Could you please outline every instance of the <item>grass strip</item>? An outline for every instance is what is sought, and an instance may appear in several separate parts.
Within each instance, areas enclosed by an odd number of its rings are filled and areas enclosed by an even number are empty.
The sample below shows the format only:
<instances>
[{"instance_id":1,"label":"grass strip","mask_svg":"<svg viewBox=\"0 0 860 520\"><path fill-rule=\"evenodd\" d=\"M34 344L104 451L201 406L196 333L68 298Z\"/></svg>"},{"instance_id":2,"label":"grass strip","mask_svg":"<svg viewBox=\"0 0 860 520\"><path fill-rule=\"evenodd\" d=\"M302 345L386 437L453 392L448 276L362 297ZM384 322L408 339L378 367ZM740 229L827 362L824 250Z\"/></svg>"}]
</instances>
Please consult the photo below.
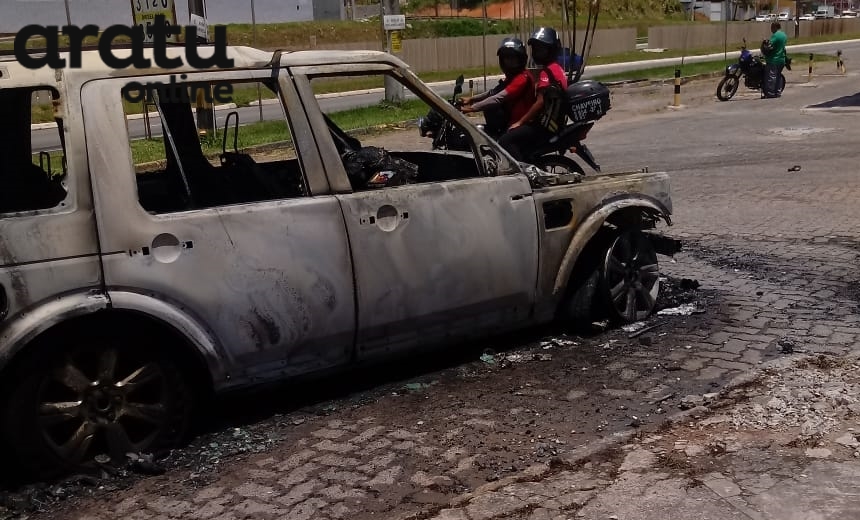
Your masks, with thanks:
<instances>
[{"instance_id":1,"label":"grass strip","mask_svg":"<svg viewBox=\"0 0 860 520\"><path fill-rule=\"evenodd\" d=\"M728 63L734 63L737 59L728 61L720 60L686 64L682 67L670 66L657 67L597 76L593 79L604 82L632 80L662 80L674 78L674 70L679 67L683 76L690 76L723 71ZM793 66L797 69L808 62L808 53L788 53L793 61ZM823 54L814 54L814 63L829 62L835 62L837 57Z\"/></svg>"},{"instance_id":2,"label":"grass strip","mask_svg":"<svg viewBox=\"0 0 860 520\"><path fill-rule=\"evenodd\" d=\"M374 106L351 109L328 114L332 121L345 131L350 131L396 124L417 119L426 114L428 107L422 100L408 100L398 104L389 103L384 101ZM238 148L242 150L280 143L284 147L291 147L292 140L284 121L264 121L241 126L239 131ZM153 163L164 159L164 142L163 138L137 139L131 142L132 156L135 164ZM221 138L216 139L206 139L201 143L204 155L208 158L216 158L221 152ZM62 174L62 152L56 151L50 153L52 174ZM39 165L39 154L33 154L33 163ZM232 145L232 130L228 136L228 144Z\"/></svg>"}]
</instances>

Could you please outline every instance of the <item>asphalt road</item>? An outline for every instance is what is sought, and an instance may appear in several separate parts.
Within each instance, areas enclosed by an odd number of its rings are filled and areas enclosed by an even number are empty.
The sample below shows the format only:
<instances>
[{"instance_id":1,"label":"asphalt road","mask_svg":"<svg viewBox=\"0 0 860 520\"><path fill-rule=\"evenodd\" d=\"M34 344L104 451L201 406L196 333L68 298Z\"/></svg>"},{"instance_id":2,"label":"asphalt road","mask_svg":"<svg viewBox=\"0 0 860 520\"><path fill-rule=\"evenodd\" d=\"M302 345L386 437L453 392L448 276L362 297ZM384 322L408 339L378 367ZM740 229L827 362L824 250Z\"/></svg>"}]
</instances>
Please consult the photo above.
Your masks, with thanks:
<instances>
[{"instance_id":1,"label":"asphalt road","mask_svg":"<svg viewBox=\"0 0 860 520\"><path fill-rule=\"evenodd\" d=\"M322 109L327 112L338 111L375 105L385 97L380 88L360 93L324 98L319 101ZM588 77L669 65L678 65L681 61L680 57L654 60L590 66L584 77ZM792 46L788 49L793 52L806 52L829 53L841 48L847 57L860 49L860 40ZM56 129L51 128L33 131L33 152L56 150L60 148L60 141ZM260 120L259 106L238 108L240 124L249 124ZM143 138L145 134L145 125L142 119L129 120L129 130L132 138ZM263 120L274 120L283 116L279 105L263 105ZM442 96L450 96L453 90L453 82L440 82L429 85ZM685 64L719 59L723 53L710 55L688 57L684 59ZM227 115L232 111L226 110L216 111L216 123L219 128L223 128ZM159 118L155 117L151 121L152 134L156 136L162 135L162 128ZM497 76L490 76L488 80L488 85L496 84ZM484 78L475 78L477 85L482 85ZM728 57L737 56L737 52L731 52ZM797 68L806 66L798 63Z\"/></svg>"}]
</instances>

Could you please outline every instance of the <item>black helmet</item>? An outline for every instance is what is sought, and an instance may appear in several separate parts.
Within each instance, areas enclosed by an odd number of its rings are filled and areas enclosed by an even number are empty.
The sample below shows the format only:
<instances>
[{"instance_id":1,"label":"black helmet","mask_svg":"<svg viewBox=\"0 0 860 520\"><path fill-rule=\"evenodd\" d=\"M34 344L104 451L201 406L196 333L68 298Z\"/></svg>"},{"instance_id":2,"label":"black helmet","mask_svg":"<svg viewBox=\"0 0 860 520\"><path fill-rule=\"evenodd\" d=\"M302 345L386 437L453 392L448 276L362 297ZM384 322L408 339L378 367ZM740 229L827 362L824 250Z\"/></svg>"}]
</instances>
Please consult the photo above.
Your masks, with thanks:
<instances>
[{"instance_id":1,"label":"black helmet","mask_svg":"<svg viewBox=\"0 0 860 520\"><path fill-rule=\"evenodd\" d=\"M520 39L513 37L507 37L502 40L497 52L497 56L501 56L503 52L519 55L527 58L527 52L524 44Z\"/></svg>"},{"instance_id":2,"label":"black helmet","mask_svg":"<svg viewBox=\"0 0 860 520\"><path fill-rule=\"evenodd\" d=\"M501 43L497 51L497 55L499 59L500 68L504 71L506 75L515 74L525 69L528 59L528 55L524 44L520 39L512 37L507 37ZM505 58L513 58L514 62L513 65Z\"/></svg>"},{"instance_id":3,"label":"black helmet","mask_svg":"<svg viewBox=\"0 0 860 520\"><path fill-rule=\"evenodd\" d=\"M547 27L539 27L532 35L528 42L529 45L533 45L536 43L546 45L556 50L560 46L560 41L556 32L553 28Z\"/></svg>"}]
</instances>

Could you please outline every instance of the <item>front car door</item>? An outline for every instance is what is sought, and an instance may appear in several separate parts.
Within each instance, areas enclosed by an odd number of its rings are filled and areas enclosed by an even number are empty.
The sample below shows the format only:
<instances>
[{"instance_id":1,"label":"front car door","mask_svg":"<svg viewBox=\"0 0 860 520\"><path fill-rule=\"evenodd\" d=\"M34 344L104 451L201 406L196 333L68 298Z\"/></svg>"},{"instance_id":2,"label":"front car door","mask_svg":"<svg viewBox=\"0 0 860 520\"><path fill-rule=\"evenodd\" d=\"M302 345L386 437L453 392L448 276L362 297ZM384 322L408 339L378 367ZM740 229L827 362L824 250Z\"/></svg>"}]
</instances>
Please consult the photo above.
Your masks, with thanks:
<instances>
[{"instance_id":1,"label":"front car door","mask_svg":"<svg viewBox=\"0 0 860 520\"><path fill-rule=\"evenodd\" d=\"M519 173L489 177L486 164L469 153L429 151L430 139L421 139L415 129L387 134L373 142L395 156L419 166L418 183L374 190L347 180L342 156L344 143L335 141L329 132L317 131L320 147L332 152L323 154L330 184L342 192L338 195L349 235L358 291L358 356L365 357L391 349L403 348L514 327L529 319L534 301L539 258L536 213L527 177ZM355 77L366 71L381 84L383 75L395 70L382 64L290 69L310 114L326 111L333 122L349 125L353 118L336 112L342 109L342 100L316 99L310 86L317 81L343 81L343 76ZM414 93L407 90L406 108L424 114L434 98L416 88ZM491 149L482 151L491 157Z\"/></svg>"},{"instance_id":2,"label":"front car door","mask_svg":"<svg viewBox=\"0 0 860 520\"><path fill-rule=\"evenodd\" d=\"M232 373L230 384L280 377L342 364L351 358L354 342L355 312L353 277L346 232L338 200L329 194L320 159L292 85L281 76L271 80L272 71L232 71L189 74L187 81L205 85L231 84L236 102L257 98L257 87L276 104L264 106L281 114L277 120L259 123L258 107L241 107L225 122L226 111L217 111L218 141L199 141L191 103L164 101L158 105L162 128L169 130L166 139L143 140L140 120L126 120L120 92L130 79L111 79L92 82L83 88L83 104L106 284L114 301L140 301L143 297L155 299L203 324L217 341L217 355ZM168 76L152 76L136 81L169 83ZM223 154L221 137L227 132L227 151ZM234 131L238 131L237 149L233 149Z\"/></svg>"}]
</instances>

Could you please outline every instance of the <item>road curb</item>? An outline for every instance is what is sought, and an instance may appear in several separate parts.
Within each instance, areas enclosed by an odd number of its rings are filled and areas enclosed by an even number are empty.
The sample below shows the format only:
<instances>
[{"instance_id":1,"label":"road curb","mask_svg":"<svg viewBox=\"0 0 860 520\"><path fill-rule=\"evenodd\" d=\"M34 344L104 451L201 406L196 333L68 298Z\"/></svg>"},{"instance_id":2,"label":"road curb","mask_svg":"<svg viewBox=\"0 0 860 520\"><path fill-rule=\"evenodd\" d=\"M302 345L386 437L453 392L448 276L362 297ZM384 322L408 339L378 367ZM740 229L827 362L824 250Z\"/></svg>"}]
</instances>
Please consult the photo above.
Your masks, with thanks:
<instances>
[{"instance_id":1,"label":"road curb","mask_svg":"<svg viewBox=\"0 0 860 520\"><path fill-rule=\"evenodd\" d=\"M801 113L814 113L818 112L841 113L849 113L860 112L860 106L854 106L852 107L824 107L820 108L810 107L804 107L800 109Z\"/></svg>"}]
</instances>

